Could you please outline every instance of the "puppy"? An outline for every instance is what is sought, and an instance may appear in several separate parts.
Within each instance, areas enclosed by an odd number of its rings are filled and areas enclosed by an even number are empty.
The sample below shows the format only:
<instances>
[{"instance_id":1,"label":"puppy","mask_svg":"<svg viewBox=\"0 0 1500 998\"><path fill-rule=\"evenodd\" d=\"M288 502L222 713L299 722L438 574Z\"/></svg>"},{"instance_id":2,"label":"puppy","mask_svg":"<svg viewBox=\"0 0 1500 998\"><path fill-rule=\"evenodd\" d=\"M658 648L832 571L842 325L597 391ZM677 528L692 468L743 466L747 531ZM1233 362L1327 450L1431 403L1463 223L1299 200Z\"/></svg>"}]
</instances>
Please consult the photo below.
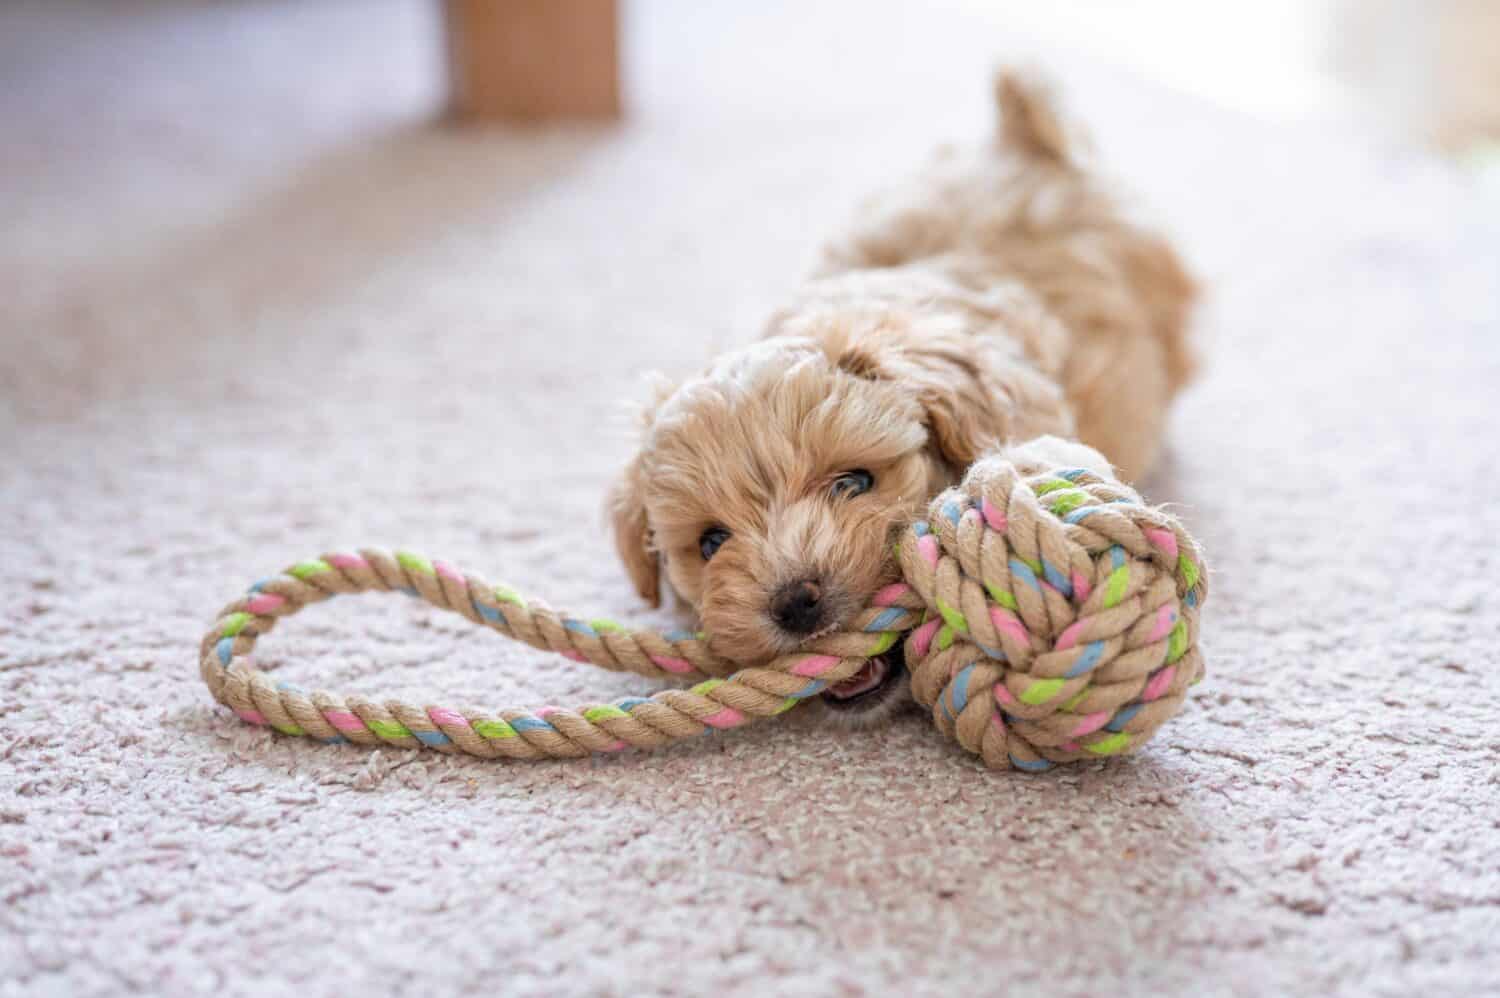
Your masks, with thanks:
<instances>
[{"instance_id":1,"label":"puppy","mask_svg":"<svg viewBox=\"0 0 1500 998\"><path fill-rule=\"evenodd\" d=\"M1083 166L1078 147L1039 83L1003 72L994 85L1000 121L994 138L973 153L943 153L925 174L866 205L853 229L827 249L817 274L769 322L762 340L719 359L701 376L659 393L645 415L642 444L610 496L617 549L639 593L655 606L662 580L699 611L714 652L747 665L789 652L844 623L896 574L890 539L983 453L1024 443L1037 456L1074 464L1114 464L1128 481L1145 472L1158 449L1168 403L1193 368L1186 329L1195 288L1168 244L1131 223ZM822 696L831 711L857 723L873 722L907 699L899 647Z\"/></svg>"}]
</instances>

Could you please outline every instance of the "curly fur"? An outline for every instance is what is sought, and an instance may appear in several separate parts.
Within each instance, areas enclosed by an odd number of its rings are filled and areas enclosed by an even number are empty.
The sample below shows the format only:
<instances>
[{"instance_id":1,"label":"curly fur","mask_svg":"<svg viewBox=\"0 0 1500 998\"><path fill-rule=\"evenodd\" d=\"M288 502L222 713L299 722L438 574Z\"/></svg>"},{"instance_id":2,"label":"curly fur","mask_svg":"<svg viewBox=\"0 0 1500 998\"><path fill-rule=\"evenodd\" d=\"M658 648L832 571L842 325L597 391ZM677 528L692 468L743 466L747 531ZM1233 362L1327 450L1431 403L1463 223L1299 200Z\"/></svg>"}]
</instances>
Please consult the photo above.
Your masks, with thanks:
<instances>
[{"instance_id":1,"label":"curly fur","mask_svg":"<svg viewBox=\"0 0 1500 998\"><path fill-rule=\"evenodd\" d=\"M778 628L769 609L770 596L785 583L813 577L821 587L830 627L856 610L889 578L887 537L985 451L1043 436L1076 438L1103 453L1128 480L1143 474L1157 452L1168 402L1193 370L1186 329L1194 287L1167 243L1127 221L1113 199L1083 167L1078 145L1039 83L1004 72L995 81L1000 121L994 140L969 153L945 152L918 178L870 201L851 230L827 249L818 271L768 323L763 339L719 359L704 374L661 392L646 412L641 447L611 494L616 540L623 561L642 596L656 603L662 580L700 611L717 653L748 663L791 650L806 638ZM857 497L835 495L831 483L851 468L871 471L875 488ZM701 556L698 538L715 525L732 534L710 561Z\"/></svg>"}]
</instances>

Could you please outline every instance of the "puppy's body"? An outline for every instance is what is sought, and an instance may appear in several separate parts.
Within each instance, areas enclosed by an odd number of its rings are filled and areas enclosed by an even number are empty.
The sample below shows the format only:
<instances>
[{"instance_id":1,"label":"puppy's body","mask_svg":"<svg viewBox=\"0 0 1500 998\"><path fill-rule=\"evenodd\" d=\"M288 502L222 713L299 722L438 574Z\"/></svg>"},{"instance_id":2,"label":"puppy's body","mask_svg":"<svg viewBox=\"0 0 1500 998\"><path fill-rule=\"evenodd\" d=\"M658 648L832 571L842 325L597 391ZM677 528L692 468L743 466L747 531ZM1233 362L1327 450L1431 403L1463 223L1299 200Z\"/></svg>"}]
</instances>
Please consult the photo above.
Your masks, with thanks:
<instances>
[{"instance_id":1,"label":"puppy's body","mask_svg":"<svg viewBox=\"0 0 1500 998\"><path fill-rule=\"evenodd\" d=\"M1143 475L1157 454L1168 404L1193 370L1186 326L1195 287L1168 244L1127 221L1113 197L1083 168L1048 98L1037 84L1002 74L995 85L1001 125L993 143L968 152L944 151L922 176L871 200L850 232L827 248L819 278L808 284L796 308L849 307L863 296L918 318L924 311L961 313L968 333L1007 340L1063 397L1062 413L1037 407L1039 398L1019 401L1034 425L1016 427L1019 440L1038 431L1076 437L1101 451L1128 481ZM787 328L788 311L772 322L772 336Z\"/></svg>"},{"instance_id":2,"label":"puppy's body","mask_svg":"<svg viewBox=\"0 0 1500 998\"><path fill-rule=\"evenodd\" d=\"M994 140L972 154L945 153L923 176L872 201L852 230L828 249L818 273L769 321L764 340L722 358L706 374L662 395L648 414L642 448L614 493L617 545L642 595L655 602L663 568L672 587L699 610L716 652L735 661L754 662L789 651L849 618L892 575L887 538L984 452L1042 437L1077 438L1101 452L1129 480L1143 474L1158 450L1167 406L1192 369L1185 331L1193 285L1166 243L1132 225L1080 165L1050 104L1036 85L1002 74L995 88L1002 122ZM889 662L843 689L845 703L891 704L899 667ZM1056 439L1034 447L1081 451Z\"/></svg>"}]
</instances>

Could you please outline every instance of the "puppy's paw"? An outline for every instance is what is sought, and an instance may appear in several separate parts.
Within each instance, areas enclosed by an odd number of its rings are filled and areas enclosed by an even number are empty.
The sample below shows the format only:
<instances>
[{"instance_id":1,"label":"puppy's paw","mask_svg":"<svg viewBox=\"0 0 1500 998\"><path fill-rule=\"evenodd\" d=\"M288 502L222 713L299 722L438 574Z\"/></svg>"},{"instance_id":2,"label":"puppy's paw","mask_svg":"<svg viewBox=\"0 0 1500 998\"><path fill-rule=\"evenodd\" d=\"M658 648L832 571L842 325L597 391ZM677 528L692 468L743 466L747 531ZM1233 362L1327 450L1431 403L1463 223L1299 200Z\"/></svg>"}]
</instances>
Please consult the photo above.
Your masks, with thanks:
<instances>
[{"instance_id":1,"label":"puppy's paw","mask_svg":"<svg viewBox=\"0 0 1500 998\"><path fill-rule=\"evenodd\" d=\"M1022 469L1052 467L1081 467L1104 477L1113 477L1113 471L1110 464L1099 451L1080 442L1051 435L1044 435L1005 449L1001 455Z\"/></svg>"}]
</instances>

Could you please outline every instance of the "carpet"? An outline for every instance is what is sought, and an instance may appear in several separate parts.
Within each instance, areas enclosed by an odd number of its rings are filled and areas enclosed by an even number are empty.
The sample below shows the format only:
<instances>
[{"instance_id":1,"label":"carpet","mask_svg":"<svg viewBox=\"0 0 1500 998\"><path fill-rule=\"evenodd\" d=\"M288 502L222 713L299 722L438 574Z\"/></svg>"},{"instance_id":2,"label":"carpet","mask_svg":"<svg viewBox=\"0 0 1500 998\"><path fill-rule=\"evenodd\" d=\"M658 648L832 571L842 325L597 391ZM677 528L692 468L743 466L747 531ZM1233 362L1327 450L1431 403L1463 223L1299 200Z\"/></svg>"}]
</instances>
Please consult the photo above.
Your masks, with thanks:
<instances>
[{"instance_id":1,"label":"carpet","mask_svg":"<svg viewBox=\"0 0 1500 998\"><path fill-rule=\"evenodd\" d=\"M631 117L620 126L462 131L440 124L434 10L420 3L11 3L0 14L0 713L0 995L355 994L1480 994L1500 987L1500 696L1496 391L1500 383L1500 213L1456 167L1327 128L1272 123L1174 93L1061 48L1030 45L993 5L790 4L632 4L626 21ZM755 329L864 191L919 162L937 142L978 137L988 126L987 69L1015 55L1044 62L1093 126L1106 163L1179 241L1210 292L1199 323L1209 363L1172 417L1169 458L1145 488L1185 517L1214 569L1203 629L1209 673L1183 712L1138 756L1036 776L986 771L914 713L878 736L828 731L811 714L649 753L532 766L314 744L248 727L211 703L196 674L196 644L217 609L255 579L321 551L362 544L413 547L577 609L665 627L681 612L643 609L608 550L600 497L630 448L624 402L643 396L642 371L688 372ZM259 644L259 661L308 686L499 705L584 702L640 692L650 684L557 661L393 597L353 597L299 616Z\"/></svg>"}]
</instances>

